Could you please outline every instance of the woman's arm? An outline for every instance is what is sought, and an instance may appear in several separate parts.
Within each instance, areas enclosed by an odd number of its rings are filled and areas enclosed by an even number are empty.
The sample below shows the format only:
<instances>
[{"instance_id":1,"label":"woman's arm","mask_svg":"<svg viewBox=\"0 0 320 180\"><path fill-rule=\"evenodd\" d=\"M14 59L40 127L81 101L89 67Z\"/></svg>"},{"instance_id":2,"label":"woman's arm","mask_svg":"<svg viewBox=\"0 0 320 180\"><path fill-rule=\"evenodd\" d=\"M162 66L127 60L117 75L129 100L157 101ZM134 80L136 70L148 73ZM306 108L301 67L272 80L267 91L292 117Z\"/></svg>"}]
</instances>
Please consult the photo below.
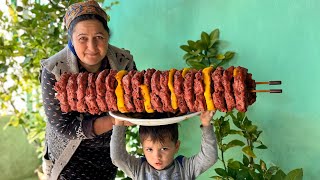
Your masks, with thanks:
<instances>
[{"instance_id":1,"label":"woman's arm","mask_svg":"<svg viewBox=\"0 0 320 180\"><path fill-rule=\"evenodd\" d=\"M114 118L111 116L105 116L97 118L94 122L93 129L94 134L99 135L100 135L106 132L111 130L113 126L114 122Z\"/></svg>"},{"instance_id":2,"label":"woman's arm","mask_svg":"<svg viewBox=\"0 0 320 180\"><path fill-rule=\"evenodd\" d=\"M112 129L112 118L109 116L104 116L92 115L76 112L65 113L61 112L59 100L55 96L54 83L55 85L56 80L54 75L44 68L41 74L41 82L42 92L43 104L47 118L47 122L51 124L61 134L70 139L85 139L92 138L98 135L108 131Z\"/></svg>"}]
</instances>

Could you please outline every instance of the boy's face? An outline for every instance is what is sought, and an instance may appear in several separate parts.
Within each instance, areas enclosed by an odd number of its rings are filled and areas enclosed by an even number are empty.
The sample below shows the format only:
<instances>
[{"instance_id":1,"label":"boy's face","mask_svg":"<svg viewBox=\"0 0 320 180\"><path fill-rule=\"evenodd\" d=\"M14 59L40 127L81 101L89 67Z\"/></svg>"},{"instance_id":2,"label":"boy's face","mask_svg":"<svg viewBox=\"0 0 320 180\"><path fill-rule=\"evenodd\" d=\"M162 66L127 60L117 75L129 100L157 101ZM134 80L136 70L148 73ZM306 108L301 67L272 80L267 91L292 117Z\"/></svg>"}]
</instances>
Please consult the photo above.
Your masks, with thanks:
<instances>
[{"instance_id":1,"label":"boy's face","mask_svg":"<svg viewBox=\"0 0 320 180\"><path fill-rule=\"evenodd\" d=\"M166 138L164 143L163 144L159 142L154 142L149 138L147 138L142 144L144 154L146 158L148 163L153 167L158 170L160 170L164 169L168 166L173 162L175 153L177 153L179 149L180 144L180 140L176 143L175 143L168 138Z\"/></svg>"}]
</instances>

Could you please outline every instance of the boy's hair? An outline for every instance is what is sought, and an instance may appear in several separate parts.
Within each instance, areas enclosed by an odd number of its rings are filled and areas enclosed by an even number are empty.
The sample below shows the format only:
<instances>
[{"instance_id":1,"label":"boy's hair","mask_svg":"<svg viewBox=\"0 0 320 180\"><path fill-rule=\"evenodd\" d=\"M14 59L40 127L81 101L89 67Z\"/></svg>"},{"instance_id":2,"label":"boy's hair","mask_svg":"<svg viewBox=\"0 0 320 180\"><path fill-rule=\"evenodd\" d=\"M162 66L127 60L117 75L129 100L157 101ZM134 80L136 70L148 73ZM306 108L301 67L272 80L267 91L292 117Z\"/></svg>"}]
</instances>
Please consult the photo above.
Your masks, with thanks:
<instances>
[{"instance_id":1,"label":"boy's hair","mask_svg":"<svg viewBox=\"0 0 320 180\"><path fill-rule=\"evenodd\" d=\"M163 144L167 138L169 139L175 143L178 141L178 135L179 137L178 130L178 124L176 123L173 124L157 126L140 126L139 131L140 138L140 142L143 143L146 139L150 137L153 142L159 142Z\"/></svg>"}]
</instances>

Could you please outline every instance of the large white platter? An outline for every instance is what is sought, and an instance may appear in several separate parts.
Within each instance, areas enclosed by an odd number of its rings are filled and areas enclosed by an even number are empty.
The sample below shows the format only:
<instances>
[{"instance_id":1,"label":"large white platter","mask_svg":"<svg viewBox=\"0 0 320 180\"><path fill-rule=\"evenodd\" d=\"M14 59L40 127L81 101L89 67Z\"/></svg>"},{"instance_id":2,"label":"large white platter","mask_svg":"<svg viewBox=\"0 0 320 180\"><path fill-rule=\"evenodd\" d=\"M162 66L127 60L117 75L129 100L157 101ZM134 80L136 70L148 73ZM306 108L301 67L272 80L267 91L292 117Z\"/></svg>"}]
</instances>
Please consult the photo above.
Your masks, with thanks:
<instances>
[{"instance_id":1,"label":"large white platter","mask_svg":"<svg viewBox=\"0 0 320 180\"><path fill-rule=\"evenodd\" d=\"M191 113L180 116L168 118L154 119L145 119L129 117L125 114L123 114L119 112L109 112L110 115L117 119L122 120L128 121L134 124L145 126L156 126L170 124L176 123L187 119L198 115L202 112L199 112Z\"/></svg>"}]
</instances>

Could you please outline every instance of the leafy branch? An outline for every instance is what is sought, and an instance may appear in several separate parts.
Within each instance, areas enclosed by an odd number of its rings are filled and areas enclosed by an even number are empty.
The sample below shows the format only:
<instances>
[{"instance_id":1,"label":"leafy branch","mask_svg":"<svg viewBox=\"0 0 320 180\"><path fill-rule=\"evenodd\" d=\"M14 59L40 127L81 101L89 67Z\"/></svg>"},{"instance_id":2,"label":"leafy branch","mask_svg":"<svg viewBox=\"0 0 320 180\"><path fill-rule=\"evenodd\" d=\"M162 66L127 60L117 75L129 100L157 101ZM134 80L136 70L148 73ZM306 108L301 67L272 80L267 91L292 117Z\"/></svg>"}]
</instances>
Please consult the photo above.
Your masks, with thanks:
<instances>
[{"instance_id":1,"label":"leafy branch","mask_svg":"<svg viewBox=\"0 0 320 180\"><path fill-rule=\"evenodd\" d=\"M239 112L235 115L233 112L229 112L213 121L219 150L220 154L219 158L223 165L223 168L216 168L215 171L217 175L211 177L212 179L221 180L235 180L239 179L254 180L301 180L303 175L303 169L296 169L291 171L286 175L278 166L272 165L268 168L266 164L261 158L258 164L256 161L257 157L255 153L255 149L267 149L267 146L263 144L259 138L263 130L259 130L258 126L253 124L244 113ZM186 52L183 58L188 66L195 69L203 69L209 66L213 66L213 68L220 66L225 66L234 56L236 52L230 51L221 54L220 50L219 29L215 29L210 33L202 32L200 40L193 41L188 39L187 44L179 47ZM226 151L236 148L242 147L241 151L242 155L242 161L235 160L234 158L226 159ZM231 140L227 143L224 141L231 138ZM232 138L237 136L240 138Z\"/></svg>"},{"instance_id":2,"label":"leafy branch","mask_svg":"<svg viewBox=\"0 0 320 180\"><path fill-rule=\"evenodd\" d=\"M220 34L219 29L215 29L209 34L205 32L201 32L201 39L197 40L198 41L189 40L187 41L187 45L181 45L180 48L186 52L183 58L186 61L187 65L196 69L204 69L205 67L212 66L215 68L219 66L223 66L225 64L230 60L233 58L235 53L232 51L228 51L224 53L220 53L219 50L219 43L220 45L219 34Z\"/></svg>"},{"instance_id":3,"label":"leafy branch","mask_svg":"<svg viewBox=\"0 0 320 180\"><path fill-rule=\"evenodd\" d=\"M273 165L268 168L265 162L261 158L258 163L255 162L256 156L254 152L255 149L267 149L267 146L263 144L259 138L262 132L257 126L252 123L244 113L238 112L235 116L231 111L224 116L222 116L214 120L214 126L216 130L215 132L217 137L218 145L221 156L220 160L222 161L224 168L216 168L215 170L218 176L212 176L211 178L219 180L247 179L268 180L289 180L293 179L298 180L302 179L303 173L302 169L297 169L293 170L286 174L277 166ZM242 147L242 161L237 161L232 158L226 161L224 157L226 151L235 147ZM223 142L231 135L237 135L245 140L243 141L238 139L234 139L227 143ZM231 129L230 126L235 126L236 129ZM232 124L230 124L230 119L232 120Z\"/></svg>"}]
</instances>

